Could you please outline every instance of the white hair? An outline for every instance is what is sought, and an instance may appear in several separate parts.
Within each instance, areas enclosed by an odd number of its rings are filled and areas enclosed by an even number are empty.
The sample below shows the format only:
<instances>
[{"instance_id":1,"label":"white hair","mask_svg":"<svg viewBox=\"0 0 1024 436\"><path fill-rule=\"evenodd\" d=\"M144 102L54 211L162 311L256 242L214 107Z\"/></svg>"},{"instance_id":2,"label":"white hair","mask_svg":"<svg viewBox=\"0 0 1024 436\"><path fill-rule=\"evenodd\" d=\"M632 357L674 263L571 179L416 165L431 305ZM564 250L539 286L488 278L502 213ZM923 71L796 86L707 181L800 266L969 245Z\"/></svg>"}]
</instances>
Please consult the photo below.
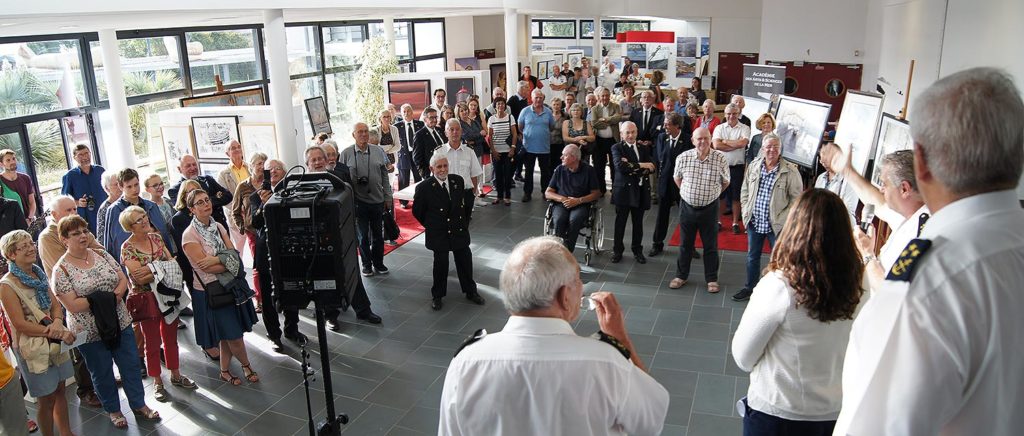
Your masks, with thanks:
<instances>
[{"instance_id":1,"label":"white hair","mask_svg":"<svg viewBox=\"0 0 1024 436\"><path fill-rule=\"evenodd\" d=\"M611 92L604 86L599 86L594 89L592 93L596 96L597 96L604 92Z\"/></svg>"},{"instance_id":2,"label":"white hair","mask_svg":"<svg viewBox=\"0 0 1024 436\"><path fill-rule=\"evenodd\" d=\"M432 169L436 164L436 163L443 159L444 160L448 160L447 154L441 151L435 151L429 160L429 165Z\"/></svg>"},{"instance_id":3,"label":"white hair","mask_svg":"<svg viewBox=\"0 0 1024 436\"><path fill-rule=\"evenodd\" d=\"M46 207L46 211L52 212L56 209L59 202L63 200L67 200L77 204L75 199L71 195L61 194L63 195L58 195L51 198L47 203Z\"/></svg>"},{"instance_id":4,"label":"white hair","mask_svg":"<svg viewBox=\"0 0 1024 436\"><path fill-rule=\"evenodd\" d=\"M1024 130L1020 127L1024 116L1024 104L1011 76L1003 70L985 67L965 70L936 81L920 95L914 103L910 125L913 141L925 159L923 163L944 187L956 194L972 194L1013 188L1018 185L1024 164Z\"/></svg>"},{"instance_id":5,"label":"white hair","mask_svg":"<svg viewBox=\"0 0 1024 436\"><path fill-rule=\"evenodd\" d=\"M119 183L118 178L118 173L121 171L106 170L102 178L103 187L106 188L117 185Z\"/></svg>"},{"instance_id":6,"label":"white hair","mask_svg":"<svg viewBox=\"0 0 1024 436\"><path fill-rule=\"evenodd\" d=\"M518 81L517 84L518 88L520 89L529 87L529 83L526 81Z\"/></svg>"},{"instance_id":7,"label":"white hair","mask_svg":"<svg viewBox=\"0 0 1024 436\"><path fill-rule=\"evenodd\" d=\"M581 159L581 152L579 148L576 144L567 144L563 149L563 154L568 153L573 156L577 159Z\"/></svg>"},{"instance_id":8,"label":"white hair","mask_svg":"<svg viewBox=\"0 0 1024 436\"><path fill-rule=\"evenodd\" d=\"M578 277L578 271L574 263L569 260L568 252L560 238L550 236L528 238L517 245L507 259L499 278L500 288L503 294L503 302L506 309L512 314L551 307L559 289L564 286L571 285Z\"/></svg>"},{"instance_id":9,"label":"white hair","mask_svg":"<svg viewBox=\"0 0 1024 436\"><path fill-rule=\"evenodd\" d=\"M447 120L445 124L446 129L451 126L459 126L461 129L461 125L459 120L455 118L450 118L452 119Z\"/></svg>"}]
</instances>

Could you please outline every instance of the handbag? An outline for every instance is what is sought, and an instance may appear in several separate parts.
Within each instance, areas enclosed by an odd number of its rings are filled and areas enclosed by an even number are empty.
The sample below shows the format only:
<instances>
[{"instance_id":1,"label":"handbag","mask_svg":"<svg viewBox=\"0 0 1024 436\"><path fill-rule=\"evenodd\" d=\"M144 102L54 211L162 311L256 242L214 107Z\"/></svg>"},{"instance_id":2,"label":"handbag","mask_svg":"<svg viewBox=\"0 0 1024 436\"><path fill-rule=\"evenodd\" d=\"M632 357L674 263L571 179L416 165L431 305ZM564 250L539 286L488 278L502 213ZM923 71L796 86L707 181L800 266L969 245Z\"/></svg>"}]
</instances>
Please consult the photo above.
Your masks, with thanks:
<instances>
[{"instance_id":1,"label":"handbag","mask_svg":"<svg viewBox=\"0 0 1024 436\"><path fill-rule=\"evenodd\" d=\"M133 293L128 296L126 303L127 308L133 322L140 322L163 317L158 308L155 295L150 290L145 292Z\"/></svg>"},{"instance_id":2,"label":"handbag","mask_svg":"<svg viewBox=\"0 0 1024 436\"><path fill-rule=\"evenodd\" d=\"M234 294L225 287L216 279L209 283L203 283L196 273L194 273L206 295L206 302L209 309L218 309L231 306L235 304Z\"/></svg>"},{"instance_id":3,"label":"handbag","mask_svg":"<svg viewBox=\"0 0 1024 436\"><path fill-rule=\"evenodd\" d=\"M394 241L398 239L400 235L400 229L394 217L393 211L390 209L386 209L383 216L384 232L384 239L387 240Z\"/></svg>"}]
</instances>

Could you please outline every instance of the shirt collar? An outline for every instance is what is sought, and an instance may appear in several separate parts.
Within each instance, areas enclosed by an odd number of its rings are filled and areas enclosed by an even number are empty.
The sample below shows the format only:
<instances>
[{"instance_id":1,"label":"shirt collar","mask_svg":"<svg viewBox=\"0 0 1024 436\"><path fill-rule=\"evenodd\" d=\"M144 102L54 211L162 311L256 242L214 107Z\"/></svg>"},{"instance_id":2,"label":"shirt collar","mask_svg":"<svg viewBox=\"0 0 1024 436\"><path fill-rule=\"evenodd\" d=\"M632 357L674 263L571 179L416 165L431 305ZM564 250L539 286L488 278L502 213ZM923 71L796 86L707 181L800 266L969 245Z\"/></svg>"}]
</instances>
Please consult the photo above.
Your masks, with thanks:
<instances>
[{"instance_id":1,"label":"shirt collar","mask_svg":"<svg viewBox=\"0 0 1024 436\"><path fill-rule=\"evenodd\" d=\"M961 199L947 205L937 212L933 212L920 236L923 239L933 239L941 235L951 233L962 228L965 222L987 215L993 215L1013 210L1021 210L1015 189L980 194ZM914 215L908 219L915 219L919 215Z\"/></svg>"},{"instance_id":2,"label":"shirt collar","mask_svg":"<svg viewBox=\"0 0 1024 436\"><path fill-rule=\"evenodd\" d=\"M564 320L559 318L537 317L529 317L512 315L501 332L506 333L528 335L576 335L569 323Z\"/></svg>"}]
</instances>

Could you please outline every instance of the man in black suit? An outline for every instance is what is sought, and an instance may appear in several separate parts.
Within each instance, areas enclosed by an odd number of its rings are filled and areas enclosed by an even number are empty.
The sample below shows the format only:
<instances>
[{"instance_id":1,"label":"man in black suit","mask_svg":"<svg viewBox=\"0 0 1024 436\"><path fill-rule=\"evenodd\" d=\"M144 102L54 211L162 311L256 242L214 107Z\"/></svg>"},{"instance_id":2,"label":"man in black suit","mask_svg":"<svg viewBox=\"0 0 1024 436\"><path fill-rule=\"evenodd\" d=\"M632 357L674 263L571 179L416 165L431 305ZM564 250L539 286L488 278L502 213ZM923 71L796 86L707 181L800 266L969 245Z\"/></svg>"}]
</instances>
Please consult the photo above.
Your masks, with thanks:
<instances>
[{"instance_id":1,"label":"man in black suit","mask_svg":"<svg viewBox=\"0 0 1024 436\"><path fill-rule=\"evenodd\" d=\"M431 175L429 163L434 150L446 143L447 139L443 130L438 127L438 112L431 107L427 107L424 111L424 126L414 134L412 156L416 171L418 171L421 178L426 179Z\"/></svg>"},{"instance_id":2,"label":"man in black suit","mask_svg":"<svg viewBox=\"0 0 1024 436\"><path fill-rule=\"evenodd\" d=\"M425 246L433 252L433 283L431 289L433 310L439 310L443 307L442 298L446 296L448 272L448 251L453 253L460 286L468 299L476 304L482 305L484 301L477 291L477 286L473 278L473 268L468 221L464 213L464 206L467 196L458 194L464 192L465 182L460 176L448 173L448 160L446 155L440 151L431 156L430 165L433 175L416 186L413 203L413 215L423 225L426 234Z\"/></svg>"},{"instance_id":3,"label":"man in black suit","mask_svg":"<svg viewBox=\"0 0 1024 436\"><path fill-rule=\"evenodd\" d=\"M399 132L399 142L400 146L397 159L396 166L398 170L398 186L400 190L409 186L410 182L410 172L414 181L419 182L422 178L417 168L414 164L412 153L414 146L415 133L424 127L424 123L413 117L413 107L409 104L404 104L401 109L402 117L403 121L394 123ZM399 201L404 209L408 207L408 202L404 200Z\"/></svg>"},{"instance_id":4,"label":"man in black suit","mask_svg":"<svg viewBox=\"0 0 1024 436\"><path fill-rule=\"evenodd\" d=\"M671 209L680 200L679 189L675 184L673 178L676 158L683 152L694 148L691 138L692 130L689 117L684 117L676 113L669 113L664 117L663 130L655 141L653 159L659 175L655 186L657 195L660 199L653 236L652 247L647 255L652 257L662 253L664 246L664 242L667 232Z\"/></svg>"},{"instance_id":5,"label":"man in black suit","mask_svg":"<svg viewBox=\"0 0 1024 436\"><path fill-rule=\"evenodd\" d=\"M648 90L641 93L640 100L641 105L633 109L629 116L629 120L633 122L637 127L638 131L637 136L637 143L647 147L653 151L654 142L662 130L664 112L655 107L656 102L654 93ZM658 186L657 172L652 172L650 176L650 182L651 186ZM660 194L653 192L652 199L654 204L658 204Z\"/></svg>"},{"instance_id":6,"label":"man in black suit","mask_svg":"<svg viewBox=\"0 0 1024 436\"><path fill-rule=\"evenodd\" d=\"M637 127L632 121L625 121L620 128L622 141L613 145L611 149L612 161L616 177L613 181L611 202L616 209L612 263L617 263L621 261L624 248L624 234L627 220L632 219L632 227L631 248L637 262L642 264L647 262L642 250L643 218L645 212L651 205L651 192L648 175L655 170L649 148L637 143Z\"/></svg>"},{"instance_id":7,"label":"man in black suit","mask_svg":"<svg viewBox=\"0 0 1024 436\"><path fill-rule=\"evenodd\" d=\"M172 202L176 202L181 183L188 179L197 180L204 190L209 196L213 204L213 211L212 216L214 220L228 229L227 219L223 211L225 206L229 205L233 198L233 193L229 191L217 182L214 177L200 174L198 162L194 156L190 155L185 155L181 159L177 170L182 174L183 178L168 190L168 195Z\"/></svg>"},{"instance_id":8,"label":"man in black suit","mask_svg":"<svg viewBox=\"0 0 1024 436\"><path fill-rule=\"evenodd\" d=\"M305 150L305 161L308 172L327 172L335 175L351 188L352 182L348 166L343 163L338 162L333 169L329 169L326 153L320 146L311 146ZM360 279L356 289L353 293L351 305L356 314L357 319L366 321L373 324L379 324L383 321L379 316L372 312L365 288ZM340 331L339 309L329 309L324 313L332 331Z\"/></svg>"}]
</instances>

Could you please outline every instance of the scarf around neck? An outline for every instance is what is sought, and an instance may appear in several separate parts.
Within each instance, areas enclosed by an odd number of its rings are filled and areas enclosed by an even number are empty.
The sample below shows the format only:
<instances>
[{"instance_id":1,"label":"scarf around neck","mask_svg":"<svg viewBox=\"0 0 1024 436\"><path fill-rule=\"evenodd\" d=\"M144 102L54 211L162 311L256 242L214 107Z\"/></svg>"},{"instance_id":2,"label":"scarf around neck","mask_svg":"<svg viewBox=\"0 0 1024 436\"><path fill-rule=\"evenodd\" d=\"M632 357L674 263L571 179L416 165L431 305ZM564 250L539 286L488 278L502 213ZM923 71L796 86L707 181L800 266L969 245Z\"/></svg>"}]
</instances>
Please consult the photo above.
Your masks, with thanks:
<instances>
[{"instance_id":1,"label":"scarf around neck","mask_svg":"<svg viewBox=\"0 0 1024 436\"><path fill-rule=\"evenodd\" d=\"M37 277L32 277L18 267L16 263L12 261L8 261L9 272L19 279L25 285L34 289L36 294L37 303L44 312L50 311L51 303L48 290L49 286L46 280L37 278L46 276L42 268L34 264L32 266L32 271Z\"/></svg>"}]
</instances>

